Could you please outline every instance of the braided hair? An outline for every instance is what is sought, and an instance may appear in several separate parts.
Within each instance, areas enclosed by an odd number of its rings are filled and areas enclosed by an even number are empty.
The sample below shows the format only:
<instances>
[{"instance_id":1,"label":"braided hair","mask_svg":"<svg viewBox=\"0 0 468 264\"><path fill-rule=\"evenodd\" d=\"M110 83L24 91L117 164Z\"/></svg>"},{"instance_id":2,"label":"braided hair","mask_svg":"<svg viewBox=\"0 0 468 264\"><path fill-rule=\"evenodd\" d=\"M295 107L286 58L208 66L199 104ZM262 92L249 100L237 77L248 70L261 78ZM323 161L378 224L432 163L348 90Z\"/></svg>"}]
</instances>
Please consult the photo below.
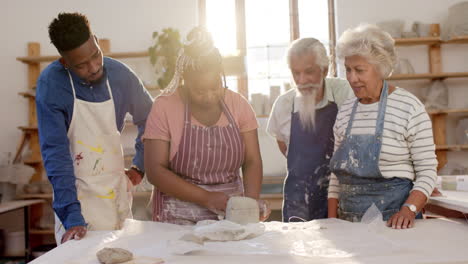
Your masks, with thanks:
<instances>
[{"instance_id":1,"label":"braided hair","mask_svg":"<svg viewBox=\"0 0 468 264\"><path fill-rule=\"evenodd\" d=\"M177 90L187 73L201 72L199 73L211 72L218 73L223 76L224 84L226 83L223 71L222 60L221 54L215 46L210 33L201 27L194 27L188 34L179 53L176 63L176 67L174 75L171 81L165 89L163 90L162 95L171 95Z\"/></svg>"}]
</instances>

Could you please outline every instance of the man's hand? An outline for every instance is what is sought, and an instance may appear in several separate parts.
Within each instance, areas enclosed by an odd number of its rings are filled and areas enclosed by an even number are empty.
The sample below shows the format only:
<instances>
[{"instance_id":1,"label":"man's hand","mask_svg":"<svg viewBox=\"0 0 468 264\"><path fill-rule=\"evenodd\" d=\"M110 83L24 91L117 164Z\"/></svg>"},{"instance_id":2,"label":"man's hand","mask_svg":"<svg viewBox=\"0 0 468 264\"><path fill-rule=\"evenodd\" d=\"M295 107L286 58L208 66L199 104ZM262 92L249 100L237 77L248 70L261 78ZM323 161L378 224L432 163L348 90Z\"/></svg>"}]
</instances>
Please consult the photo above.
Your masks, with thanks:
<instances>
[{"instance_id":1,"label":"man's hand","mask_svg":"<svg viewBox=\"0 0 468 264\"><path fill-rule=\"evenodd\" d=\"M139 184L142 180L142 175L133 168L129 168L131 169L126 169L125 172L127 176L130 180L134 186Z\"/></svg>"},{"instance_id":2,"label":"man's hand","mask_svg":"<svg viewBox=\"0 0 468 264\"><path fill-rule=\"evenodd\" d=\"M70 228L69 228L62 237L61 243L64 243L72 239L79 240L85 236L87 232L87 230L86 226L75 226Z\"/></svg>"}]
</instances>

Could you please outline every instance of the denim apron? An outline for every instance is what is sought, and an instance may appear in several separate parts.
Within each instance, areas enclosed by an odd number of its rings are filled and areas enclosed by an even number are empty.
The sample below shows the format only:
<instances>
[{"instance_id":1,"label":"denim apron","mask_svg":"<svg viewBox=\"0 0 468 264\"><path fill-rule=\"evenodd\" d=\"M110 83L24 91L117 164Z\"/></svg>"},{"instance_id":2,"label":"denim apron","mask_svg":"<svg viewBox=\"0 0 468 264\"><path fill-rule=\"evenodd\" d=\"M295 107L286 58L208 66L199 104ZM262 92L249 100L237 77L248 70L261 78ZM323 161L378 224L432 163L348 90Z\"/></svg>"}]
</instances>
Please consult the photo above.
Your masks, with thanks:
<instances>
[{"instance_id":1,"label":"denim apron","mask_svg":"<svg viewBox=\"0 0 468 264\"><path fill-rule=\"evenodd\" d=\"M369 207L374 203L381 212L384 220L388 220L392 215L398 212L403 204L406 200L413 185L412 181L396 177L388 179L383 177L379 168L379 164L384 124L388 93L388 83L384 81L379 103L375 134L359 135L351 135L352 124L354 120L358 104L359 98L355 101L343 141L339 147L335 152L330 162L330 169L338 178L340 185L340 197L339 202L338 217L344 220L356 222L360 221L362 217Z\"/></svg>"},{"instance_id":2,"label":"denim apron","mask_svg":"<svg viewBox=\"0 0 468 264\"><path fill-rule=\"evenodd\" d=\"M291 222L304 220L308 221L327 217L327 197L329 182L328 177L330 173L329 164L330 159L333 153L334 143L333 128L338 110L337 105L332 102L323 108L316 110L315 126L308 131L304 129L300 121L299 113L294 113L294 102L291 117L291 125L290 142L288 150L287 159L288 174L285 181L284 190L283 213L283 222Z\"/></svg>"}]
</instances>

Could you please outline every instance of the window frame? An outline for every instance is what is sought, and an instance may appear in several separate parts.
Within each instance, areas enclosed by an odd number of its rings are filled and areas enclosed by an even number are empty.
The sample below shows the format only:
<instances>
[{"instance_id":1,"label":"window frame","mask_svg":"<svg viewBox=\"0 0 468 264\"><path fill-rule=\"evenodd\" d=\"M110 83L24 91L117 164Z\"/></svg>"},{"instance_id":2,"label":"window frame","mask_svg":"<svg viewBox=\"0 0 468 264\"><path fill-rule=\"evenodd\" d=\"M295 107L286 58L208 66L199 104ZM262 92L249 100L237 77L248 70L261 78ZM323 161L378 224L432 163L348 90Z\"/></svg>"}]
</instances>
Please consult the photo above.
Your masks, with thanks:
<instances>
[{"instance_id":1,"label":"window frame","mask_svg":"<svg viewBox=\"0 0 468 264\"><path fill-rule=\"evenodd\" d=\"M245 0L235 0L236 34L237 44L236 48L240 51L238 56L243 57L245 62L246 53L247 49L246 44L246 29L245 6ZM336 77L336 54L335 49L336 39L335 16L334 0L328 0L328 11L329 33L329 41L330 63L329 75ZM298 4L298 0L289 0L290 31L290 41L300 38ZM248 75L245 69L234 74L237 78L237 82L238 92L247 98L249 97L248 84ZM206 0L198 0L198 22L199 26L206 26Z\"/></svg>"}]
</instances>

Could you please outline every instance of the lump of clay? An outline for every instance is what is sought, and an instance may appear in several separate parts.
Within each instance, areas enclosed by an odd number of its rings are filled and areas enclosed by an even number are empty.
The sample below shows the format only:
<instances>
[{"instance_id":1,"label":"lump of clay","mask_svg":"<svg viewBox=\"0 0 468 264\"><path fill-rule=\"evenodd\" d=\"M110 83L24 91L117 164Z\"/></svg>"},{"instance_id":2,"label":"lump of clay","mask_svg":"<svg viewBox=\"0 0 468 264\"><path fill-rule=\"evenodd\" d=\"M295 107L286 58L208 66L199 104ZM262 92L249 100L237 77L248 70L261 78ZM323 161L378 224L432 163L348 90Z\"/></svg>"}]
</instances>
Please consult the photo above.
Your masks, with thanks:
<instances>
[{"instance_id":1,"label":"lump of clay","mask_svg":"<svg viewBox=\"0 0 468 264\"><path fill-rule=\"evenodd\" d=\"M248 197L231 197L228 201L226 211L226 220L243 225L251 223L258 223L260 214L258 204L256 200Z\"/></svg>"},{"instance_id":2,"label":"lump of clay","mask_svg":"<svg viewBox=\"0 0 468 264\"><path fill-rule=\"evenodd\" d=\"M96 253L98 259L101 264L115 264L125 262L133 259L133 254L127 250L119 248L104 248L97 252L97 255Z\"/></svg>"},{"instance_id":3,"label":"lump of clay","mask_svg":"<svg viewBox=\"0 0 468 264\"><path fill-rule=\"evenodd\" d=\"M198 244L202 244L207 241L237 241L245 239L250 239L258 236L263 234L265 230L265 226L260 223L255 223L243 225L226 220L217 221L209 220L204 221L200 221L194 226L192 231L182 236L180 239L185 241L194 242Z\"/></svg>"}]
</instances>

